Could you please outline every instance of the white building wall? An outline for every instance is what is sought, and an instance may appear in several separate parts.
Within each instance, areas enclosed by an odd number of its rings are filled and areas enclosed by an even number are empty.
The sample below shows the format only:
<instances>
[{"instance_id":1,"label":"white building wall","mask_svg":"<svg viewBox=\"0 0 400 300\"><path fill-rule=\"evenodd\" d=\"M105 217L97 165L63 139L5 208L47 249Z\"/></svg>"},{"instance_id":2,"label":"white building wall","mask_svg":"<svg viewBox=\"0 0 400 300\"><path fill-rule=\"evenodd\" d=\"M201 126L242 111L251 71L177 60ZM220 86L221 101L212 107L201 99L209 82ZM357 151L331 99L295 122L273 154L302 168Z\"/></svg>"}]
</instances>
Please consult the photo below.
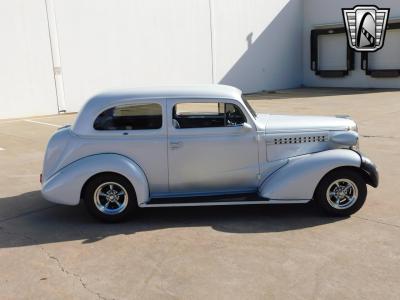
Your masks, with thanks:
<instances>
[{"instance_id":1,"label":"white building wall","mask_svg":"<svg viewBox=\"0 0 400 300\"><path fill-rule=\"evenodd\" d=\"M260 0L251 1L241 0L219 0L137 1L123 0L116 2L101 0L94 2L89 0L79 1L55 0L56 15L67 111L76 111L88 97L105 89L130 87L148 85L213 83L222 83L234 85L248 92L297 86L301 84L302 75L301 58L301 47L297 47L301 43L302 0L283 0L271 2ZM296 47L298 51L291 51Z\"/></svg>"},{"instance_id":2,"label":"white building wall","mask_svg":"<svg viewBox=\"0 0 400 300\"><path fill-rule=\"evenodd\" d=\"M177 84L222 83L234 85L248 92L297 86L302 83L301 48L302 0L253 1L239 0L122 0L115 1L103 0L48 0L44 1L18 0L3 0L1 4L0 32L2 36L0 82L1 118L55 113L59 110L77 111L89 97L104 90L140 86ZM56 32L57 40L52 39L54 49L59 49L60 65L55 65L61 73L64 98L60 92L58 106L54 78L46 6L47 1L50 19L55 13L55 23L50 22L51 33Z\"/></svg>"},{"instance_id":3,"label":"white building wall","mask_svg":"<svg viewBox=\"0 0 400 300\"><path fill-rule=\"evenodd\" d=\"M55 0L55 8L67 111L77 111L89 97L104 90L110 89L152 85L207 83L211 82L211 56L208 0L183 0L165 1L161 0L143 1L122 0L118 1L98 0Z\"/></svg>"},{"instance_id":4,"label":"white building wall","mask_svg":"<svg viewBox=\"0 0 400 300\"><path fill-rule=\"evenodd\" d=\"M214 63L217 82L232 85L239 87L245 92L253 92L294 87L298 87L302 82L302 35L303 13L303 0L276 1L254 0L250 1L244 0L213 0L214 49L215 57Z\"/></svg>"},{"instance_id":5,"label":"white building wall","mask_svg":"<svg viewBox=\"0 0 400 300\"><path fill-rule=\"evenodd\" d=\"M355 53L355 70L350 71L349 75L342 78L323 78L316 75L310 68L310 32L316 25L331 24L343 24L342 12L341 8L352 8L353 6L362 4L369 5L375 5L382 8L390 7L390 19L398 19L400 16L400 4L399 0L379 0L363 2L351 0L304 0L304 21L303 44L303 63L304 85L308 86L325 87L351 87L374 88L400 88L400 77L390 78L375 78L365 75L365 71L361 69L361 57L360 53ZM319 51L320 51L320 68L329 69L345 69L346 49L347 42L345 34L330 36L324 36L321 40ZM387 31L383 49L369 55L369 60L370 68L382 69L389 68L396 68L400 69L400 30ZM338 46L343 44L343 48Z\"/></svg>"},{"instance_id":6,"label":"white building wall","mask_svg":"<svg viewBox=\"0 0 400 300\"><path fill-rule=\"evenodd\" d=\"M400 87L400 78L377 79L367 76L360 68L360 55L356 54L355 69L348 77L331 79L317 77L310 69L310 30L316 25L337 23L342 24L341 8L355 6L359 1L339 0L278 0L274 1L256 0L115 0L49 0L43 1L21 0L2 0L0 4L0 34L1 38L0 57L0 118L27 116L58 113L58 109L65 109L70 112L79 110L83 103L92 95L107 89L155 85L209 83L222 83L236 86L247 92L295 87L304 84L308 86L353 87ZM384 48L377 53L371 54L370 65L376 68L400 68L400 29L387 34ZM321 38L321 68L344 68L345 38L343 34L334 38L328 37ZM51 32L56 31L58 39L57 44L59 52L64 101L57 100L50 43L46 2L50 4L50 15L55 14L55 23L50 22ZM398 0L383 0L369 3L391 8L391 18L400 17L400 5ZM336 46L344 43L344 47Z\"/></svg>"},{"instance_id":7,"label":"white building wall","mask_svg":"<svg viewBox=\"0 0 400 300\"><path fill-rule=\"evenodd\" d=\"M53 114L58 112L56 95L53 76L52 60L49 39L49 35L47 23L45 1L37 1L14 0L12 1L0 1L0 114L0 118L18 117L32 115L36 115Z\"/></svg>"}]
</instances>

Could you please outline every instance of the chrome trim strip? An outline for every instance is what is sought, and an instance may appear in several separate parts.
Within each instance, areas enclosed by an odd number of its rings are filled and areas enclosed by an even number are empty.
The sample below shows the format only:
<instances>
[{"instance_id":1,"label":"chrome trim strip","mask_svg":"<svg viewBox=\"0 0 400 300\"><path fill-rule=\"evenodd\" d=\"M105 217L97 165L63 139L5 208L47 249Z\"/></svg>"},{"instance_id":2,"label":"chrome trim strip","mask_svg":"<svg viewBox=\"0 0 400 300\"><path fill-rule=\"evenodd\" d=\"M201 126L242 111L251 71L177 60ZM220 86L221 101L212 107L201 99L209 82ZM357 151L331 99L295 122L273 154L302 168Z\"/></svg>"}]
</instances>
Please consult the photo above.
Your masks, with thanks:
<instances>
[{"instance_id":1,"label":"chrome trim strip","mask_svg":"<svg viewBox=\"0 0 400 300\"><path fill-rule=\"evenodd\" d=\"M220 202L208 202L186 203L176 203L154 204L143 204L139 206L141 207L179 207L202 206L210 206L233 205L244 205L267 204L303 204L307 203L312 200L309 199L307 200L276 200L254 201L248 201Z\"/></svg>"}]
</instances>

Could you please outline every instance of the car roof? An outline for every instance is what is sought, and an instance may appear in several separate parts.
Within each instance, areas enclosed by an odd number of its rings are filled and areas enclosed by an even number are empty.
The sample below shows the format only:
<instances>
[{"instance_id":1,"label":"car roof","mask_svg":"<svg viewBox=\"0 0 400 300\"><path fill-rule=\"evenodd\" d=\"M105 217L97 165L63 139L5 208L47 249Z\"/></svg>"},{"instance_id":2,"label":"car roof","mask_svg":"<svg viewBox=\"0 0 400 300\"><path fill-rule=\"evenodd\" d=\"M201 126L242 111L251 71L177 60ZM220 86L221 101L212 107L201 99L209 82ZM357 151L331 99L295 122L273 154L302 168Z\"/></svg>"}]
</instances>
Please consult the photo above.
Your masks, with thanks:
<instances>
[{"instance_id":1,"label":"car roof","mask_svg":"<svg viewBox=\"0 0 400 300\"><path fill-rule=\"evenodd\" d=\"M122 98L125 99L129 98L131 100L147 98L151 97L156 98L180 98L184 97L205 98L213 97L224 98L235 98L241 95L241 91L234 87L226 85L212 84L206 85L198 85L176 86L145 87L129 89L106 91L95 96L89 100L94 102L99 99L106 98L110 101L117 100Z\"/></svg>"},{"instance_id":2,"label":"car roof","mask_svg":"<svg viewBox=\"0 0 400 300\"><path fill-rule=\"evenodd\" d=\"M195 85L173 86L151 87L144 87L129 89L107 91L99 94L89 99L81 110L72 128L75 133L84 135L92 131L94 120L101 111L111 106L124 104L128 101L133 102L136 100L168 98L209 99L207 98L224 99L235 99L241 101L242 91L232 86L215 84L209 84L207 85Z\"/></svg>"}]
</instances>

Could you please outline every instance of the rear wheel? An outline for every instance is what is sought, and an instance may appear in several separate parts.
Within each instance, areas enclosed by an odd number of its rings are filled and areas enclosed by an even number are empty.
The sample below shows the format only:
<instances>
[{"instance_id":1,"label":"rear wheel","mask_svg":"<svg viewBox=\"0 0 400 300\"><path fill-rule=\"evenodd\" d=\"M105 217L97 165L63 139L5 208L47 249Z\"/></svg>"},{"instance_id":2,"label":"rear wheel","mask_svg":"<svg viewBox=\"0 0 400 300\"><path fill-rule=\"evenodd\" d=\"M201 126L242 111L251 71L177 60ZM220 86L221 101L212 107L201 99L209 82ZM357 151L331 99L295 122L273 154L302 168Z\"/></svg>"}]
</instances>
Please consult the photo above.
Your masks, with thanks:
<instances>
[{"instance_id":1,"label":"rear wheel","mask_svg":"<svg viewBox=\"0 0 400 300\"><path fill-rule=\"evenodd\" d=\"M317 188L314 197L320 207L323 211L332 216L348 216L358 211L363 205L366 199L367 193L367 189L366 184L362 176L356 170L345 168L336 170L329 173L322 179Z\"/></svg>"},{"instance_id":2,"label":"rear wheel","mask_svg":"<svg viewBox=\"0 0 400 300\"><path fill-rule=\"evenodd\" d=\"M124 220L137 206L136 195L134 189L129 181L124 177L115 173L102 173L89 180L85 187L83 198L88 211L94 216L102 221L111 222L116 222Z\"/></svg>"}]
</instances>

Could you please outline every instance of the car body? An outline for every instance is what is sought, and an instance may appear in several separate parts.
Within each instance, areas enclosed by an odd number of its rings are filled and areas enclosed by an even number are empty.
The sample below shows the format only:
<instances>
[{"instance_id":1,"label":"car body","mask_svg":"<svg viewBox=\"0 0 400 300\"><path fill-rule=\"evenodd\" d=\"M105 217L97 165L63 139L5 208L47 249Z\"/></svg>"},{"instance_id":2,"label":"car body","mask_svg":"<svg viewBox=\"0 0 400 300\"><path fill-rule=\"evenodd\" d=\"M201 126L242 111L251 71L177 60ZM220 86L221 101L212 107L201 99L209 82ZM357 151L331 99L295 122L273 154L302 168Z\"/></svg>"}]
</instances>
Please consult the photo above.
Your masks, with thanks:
<instances>
[{"instance_id":1,"label":"car body","mask_svg":"<svg viewBox=\"0 0 400 300\"><path fill-rule=\"evenodd\" d=\"M346 174L354 175L346 191L346 180L331 187L333 203L346 192L357 190L358 195L363 194L365 183L378 187L378 174L373 163L358 152L358 134L355 122L346 117L295 116L256 114L237 88L221 85L197 86L146 88L107 92L93 97L84 105L73 125L59 129L50 139L45 155L42 177L42 194L48 200L59 204L76 205L83 199L100 218L109 220L125 214L127 203L133 203L140 207L293 203L307 203L313 199L323 179L335 172L342 174L339 179L347 179ZM342 214L354 213L355 201L347 208L330 206L330 212ZM124 205L122 210L111 209L119 205L118 194ZM364 186L356 186L361 179ZM88 184L92 192L87 194ZM99 185L97 190L93 180Z\"/></svg>"}]
</instances>

